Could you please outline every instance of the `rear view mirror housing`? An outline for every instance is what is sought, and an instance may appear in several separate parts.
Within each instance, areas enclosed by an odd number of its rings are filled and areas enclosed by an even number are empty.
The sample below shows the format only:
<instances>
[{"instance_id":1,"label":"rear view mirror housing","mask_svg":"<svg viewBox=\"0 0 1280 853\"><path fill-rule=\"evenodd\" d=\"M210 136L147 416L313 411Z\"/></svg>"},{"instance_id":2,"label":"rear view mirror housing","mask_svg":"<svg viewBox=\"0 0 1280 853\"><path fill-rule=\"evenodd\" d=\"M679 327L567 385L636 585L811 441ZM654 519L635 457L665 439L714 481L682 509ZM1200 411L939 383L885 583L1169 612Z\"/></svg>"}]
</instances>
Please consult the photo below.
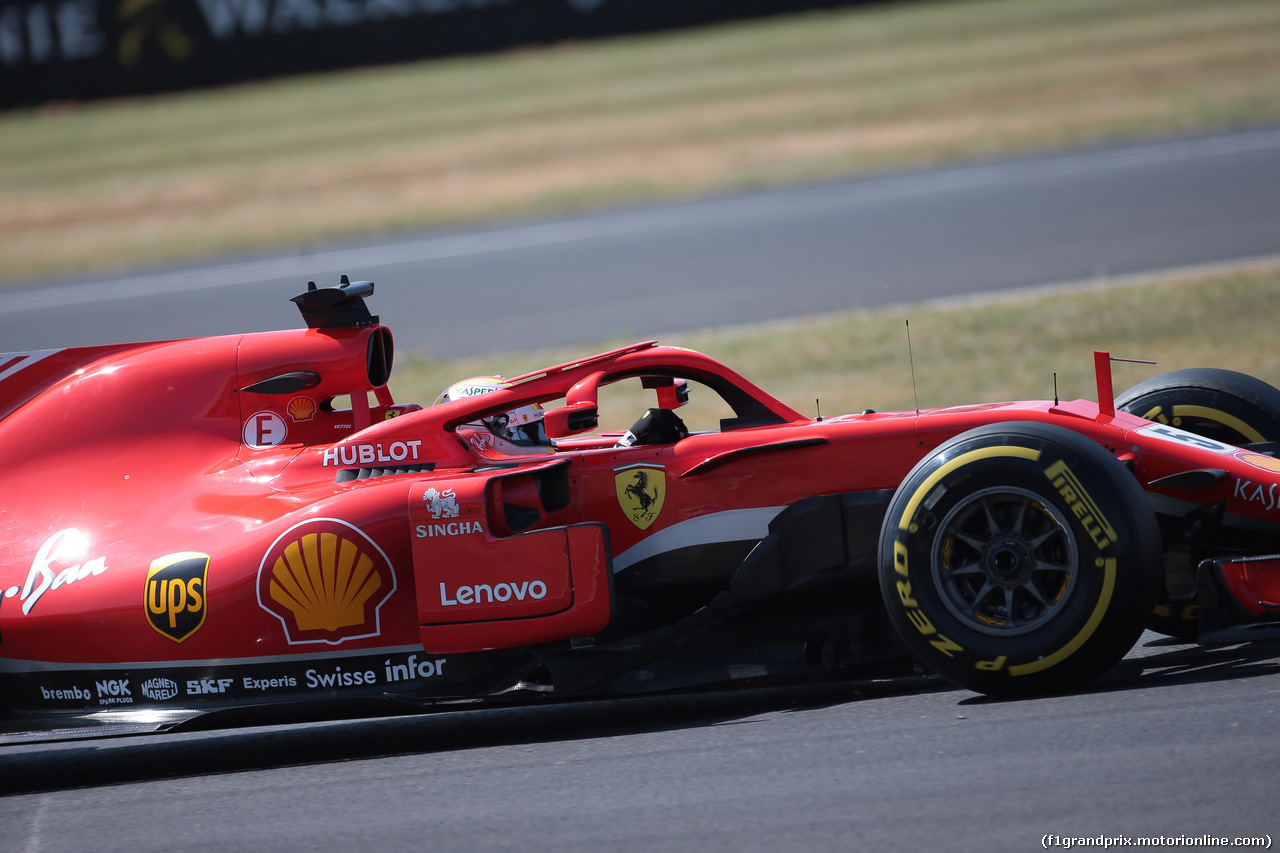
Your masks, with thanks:
<instances>
[{"instance_id":1,"label":"rear view mirror housing","mask_svg":"<svg viewBox=\"0 0 1280 853\"><path fill-rule=\"evenodd\" d=\"M545 412L543 420L545 431L550 438L564 438L596 429L599 424L599 415L598 406L593 403L578 403Z\"/></svg>"}]
</instances>

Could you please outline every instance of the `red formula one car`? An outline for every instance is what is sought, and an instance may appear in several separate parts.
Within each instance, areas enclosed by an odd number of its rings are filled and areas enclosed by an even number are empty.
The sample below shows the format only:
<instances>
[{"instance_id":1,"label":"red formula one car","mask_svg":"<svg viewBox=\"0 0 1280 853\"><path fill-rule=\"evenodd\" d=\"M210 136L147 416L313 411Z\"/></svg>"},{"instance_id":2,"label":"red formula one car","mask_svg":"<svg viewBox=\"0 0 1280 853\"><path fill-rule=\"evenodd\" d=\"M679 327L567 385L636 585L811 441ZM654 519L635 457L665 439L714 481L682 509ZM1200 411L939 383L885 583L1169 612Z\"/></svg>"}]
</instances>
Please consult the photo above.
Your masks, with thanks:
<instances>
[{"instance_id":1,"label":"red formula one car","mask_svg":"<svg viewBox=\"0 0 1280 853\"><path fill-rule=\"evenodd\" d=\"M923 666L975 691L1016 695L1078 687L1121 659L1145 627L1201 640L1278 624L1280 532L1280 390L1229 371L1177 371L1113 398L1107 354L1097 354L1098 401L996 403L934 410L807 418L704 354L645 342L515 378L460 381L432 406L396 404L388 390L393 336L366 308L371 282L341 284L296 296L306 330L0 355L0 533L0 706L7 731L112 732L167 728L206 714L301 702L312 715L465 700L632 693L764 677L886 676ZM601 411L627 385L647 399L620 427L601 431Z\"/></svg>"}]
</instances>

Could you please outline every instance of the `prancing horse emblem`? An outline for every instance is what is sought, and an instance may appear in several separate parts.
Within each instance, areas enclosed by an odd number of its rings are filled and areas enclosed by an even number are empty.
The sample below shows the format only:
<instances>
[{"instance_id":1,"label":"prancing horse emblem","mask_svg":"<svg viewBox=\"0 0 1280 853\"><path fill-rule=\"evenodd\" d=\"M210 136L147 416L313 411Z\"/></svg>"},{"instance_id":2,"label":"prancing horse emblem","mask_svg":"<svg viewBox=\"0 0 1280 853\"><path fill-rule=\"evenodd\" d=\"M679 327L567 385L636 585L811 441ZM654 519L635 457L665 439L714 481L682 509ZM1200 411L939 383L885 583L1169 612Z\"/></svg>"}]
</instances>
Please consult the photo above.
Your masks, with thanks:
<instances>
[{"instance_id":1,"label":"prancing horse emblem","mask_svg":"<svg viewBox=\"0 0 1280 853\"><path fill-rule=\"evenodd\" d=\"M620 506L626 516L641 530L647 529L659 516L665 500L665 472L660 466L642 465L615 469L615 486Z\"/></svg>"}]
</instances>

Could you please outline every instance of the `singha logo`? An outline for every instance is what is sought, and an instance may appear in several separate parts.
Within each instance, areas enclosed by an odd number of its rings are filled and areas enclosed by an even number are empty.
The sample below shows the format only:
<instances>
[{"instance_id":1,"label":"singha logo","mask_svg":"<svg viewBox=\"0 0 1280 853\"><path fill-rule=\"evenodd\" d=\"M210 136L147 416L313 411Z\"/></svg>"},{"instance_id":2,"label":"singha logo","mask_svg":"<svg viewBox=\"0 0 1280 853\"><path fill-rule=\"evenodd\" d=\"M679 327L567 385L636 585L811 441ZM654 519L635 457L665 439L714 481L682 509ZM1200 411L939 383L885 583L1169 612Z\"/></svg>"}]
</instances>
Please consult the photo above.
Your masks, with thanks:
<instances>
[{"instance_id":1,"label":"singha logo","mask_svg":"<svg viewBox=\"0 0 1280 853\"><path fill-rule=\"evenodd\" d=\"M454 518L459 516L460 511L456 496L453 489L447 489L443 494L433 487L425 491L424 498L433 519Z\"/></svg>"}]
</instances>

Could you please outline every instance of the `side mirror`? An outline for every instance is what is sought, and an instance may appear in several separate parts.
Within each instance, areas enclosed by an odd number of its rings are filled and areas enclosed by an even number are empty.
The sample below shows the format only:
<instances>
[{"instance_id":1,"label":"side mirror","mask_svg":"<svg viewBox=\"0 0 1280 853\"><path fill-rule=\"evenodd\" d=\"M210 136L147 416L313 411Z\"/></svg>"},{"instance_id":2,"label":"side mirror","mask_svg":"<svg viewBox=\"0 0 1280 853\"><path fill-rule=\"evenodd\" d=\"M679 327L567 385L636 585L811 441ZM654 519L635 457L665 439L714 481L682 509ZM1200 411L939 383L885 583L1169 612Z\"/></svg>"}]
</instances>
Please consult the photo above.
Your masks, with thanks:
<instances>
[{"instance_id":1,"label":"side mirror","mask_svg":"<svg viewBox=\"0 0 1280 853\"><path fill-rule=\"evenodd\" d=\"M689 402L689 389L685 380L677 378L668 385L657 387L658 406L663 409L673 410L681 407Z\"/></svg>"},{"instance_id":2,"label":"side mirror","mask_svg":"<svg viewBox=\"0 0 1280 853\"><path fill-rule=\"evenodd\" d=\"M545 412L543 420L545 431L550 438L564 438L595 429L599 426L598 406L592 403L578 403Z\"/></svg>"}]
</instances>

